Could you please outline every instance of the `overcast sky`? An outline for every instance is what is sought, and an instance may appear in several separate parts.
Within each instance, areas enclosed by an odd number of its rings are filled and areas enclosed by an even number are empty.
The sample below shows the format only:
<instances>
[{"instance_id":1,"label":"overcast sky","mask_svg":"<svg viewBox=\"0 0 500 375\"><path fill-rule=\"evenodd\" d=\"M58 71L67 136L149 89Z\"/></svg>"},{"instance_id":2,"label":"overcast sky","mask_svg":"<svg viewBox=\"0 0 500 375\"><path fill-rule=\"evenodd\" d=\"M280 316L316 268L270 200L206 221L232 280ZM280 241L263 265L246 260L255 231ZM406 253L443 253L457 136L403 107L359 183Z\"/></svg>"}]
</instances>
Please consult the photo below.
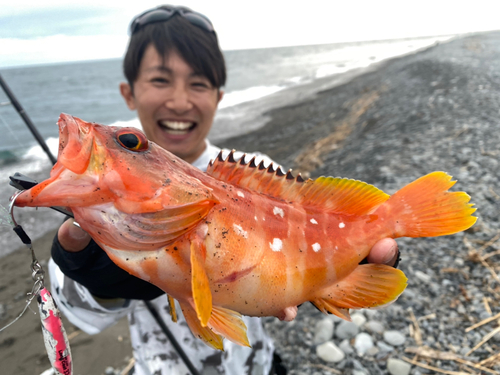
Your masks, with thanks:
<instances>
[{"instance_id":1,"label":"overcast sky","mask_svg":"<svg viewBox=\"0 0 500 375\"><path fill-rule=\"evenodd\" d=\"M193 0L179 3L207 15L215 26L223 50L311 44L316 44L453 34L500 29L500 0L453 1L447 0L422 0L418 1L390 0L310 0L306 1L256 0L242 2L234 0ZM127 28L132 18L137 14L161 3L149 0L133 1L81 0L77 1L45 0L0 0L0 67L49 63L54 62L88 60L122 57L128 40Z\"/></svg>"}]
</instances>

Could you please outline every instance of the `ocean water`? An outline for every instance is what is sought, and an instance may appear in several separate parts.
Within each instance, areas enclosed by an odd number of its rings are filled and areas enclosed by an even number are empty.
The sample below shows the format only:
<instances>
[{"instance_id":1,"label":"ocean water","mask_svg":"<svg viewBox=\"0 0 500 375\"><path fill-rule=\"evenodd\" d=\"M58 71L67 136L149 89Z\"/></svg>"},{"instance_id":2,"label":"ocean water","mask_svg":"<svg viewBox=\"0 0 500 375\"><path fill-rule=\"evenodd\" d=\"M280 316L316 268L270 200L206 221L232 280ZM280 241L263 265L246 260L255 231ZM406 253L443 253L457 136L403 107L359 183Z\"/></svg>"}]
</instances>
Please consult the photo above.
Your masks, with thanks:
<instances>
[{"instance_id":1,"label":"ocean water","mask_svg":"<svg viewBox=\"0 0 500 375\"><path fill-rule=\"evenodd\" d=\"M354 74L358 74L384 60L416 51L450 39L455 36L441 36L410 39L246 50L225 51L228 77L224 98L221 103L209 139L215 143L224 138L243 134L265 125L265 112L274 107L290 104L303 97L343 82ZM124 81L121 68L121 59L81 62L2 69L0 73L55 155L58 147L58 129L56 123L61 111L86 120L108 125L140 126L135 113L128 110L118 90L119 83ZM51 167L51 163L1 89L0 91L0 205L7 207L9 198L15 191L8 183L8 177L17 172L22 173L41 181L47 177ZM30 237L35 239L59 225L63 216L49 209L15 209L16 221L23 226ZM13 251L22 245L9 226L2 224L0 228L0 257ZM6 214L0 212L0 224L5 221L1 216Z\"/></svg>"}]
</instances>

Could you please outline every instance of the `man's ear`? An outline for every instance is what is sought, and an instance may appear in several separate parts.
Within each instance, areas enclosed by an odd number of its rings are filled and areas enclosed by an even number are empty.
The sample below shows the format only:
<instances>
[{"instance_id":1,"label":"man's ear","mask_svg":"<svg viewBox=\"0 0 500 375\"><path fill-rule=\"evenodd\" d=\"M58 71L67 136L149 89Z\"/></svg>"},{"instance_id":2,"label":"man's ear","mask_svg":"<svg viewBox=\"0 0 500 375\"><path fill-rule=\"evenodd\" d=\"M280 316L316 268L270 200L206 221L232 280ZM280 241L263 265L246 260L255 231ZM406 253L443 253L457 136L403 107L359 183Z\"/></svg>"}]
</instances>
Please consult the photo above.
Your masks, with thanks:
<instances>
[{"instance_id":1,"label":"man's ear","mask_svg":"<svg viewBox=\"0 0 500 375\"><path fill-rule=\"evenodd\" d=\"M134 110L136 109L135 100L133 93L132 87L128 83L122 82L120 84L120 92L130 110Z\"/></svg>"},{"instance_id":2,"label":"man's ear","mask_svg":"<svg viewBox=\"0 0 500 375\"><path fill-rule=\"evenodd\" d=\"M224 91L220 90L218 90L218 98L217 105L219 104L222 99L224 95Z\"/></svg>"}]
</instances>

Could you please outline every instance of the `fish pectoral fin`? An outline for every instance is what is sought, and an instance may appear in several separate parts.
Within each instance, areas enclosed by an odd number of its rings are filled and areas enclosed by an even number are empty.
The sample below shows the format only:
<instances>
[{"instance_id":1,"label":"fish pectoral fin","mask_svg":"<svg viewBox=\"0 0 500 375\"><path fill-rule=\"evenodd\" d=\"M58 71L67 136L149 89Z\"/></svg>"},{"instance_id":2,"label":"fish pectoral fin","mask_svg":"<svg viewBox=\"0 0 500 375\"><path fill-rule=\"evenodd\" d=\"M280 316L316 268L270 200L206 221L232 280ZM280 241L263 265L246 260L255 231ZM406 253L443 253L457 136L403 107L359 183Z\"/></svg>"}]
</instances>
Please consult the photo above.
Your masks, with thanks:
<instances>
[{"instance_id":1,"label":"fish pectoral fin","mask_svg":"<svg viewBox=\"0 0 500 375\"><path fill-rule=\"evenodd\" d=\"M182 311L185 319L190 329L194 336L199 338L205 342L209 346L217 350L223 350L223 337L215 332L208 326L203 327L201 324L196 312L189 303L179 302Z\"/></svg>"},{"instance_id":2,"label":"fish pectoral fin","mask_svg":"<svg viewBox=\"0 0 500 375\"><path fill-rule=\"evenodd\" d=\"M242 319L242 316L238 312L228 309L216 306L213 307L212 315L209 322L210 327L216 332L220 334L229 340L239 345L250 347L251 346L248 340L247 333L246 335L247 328Z\"/></svg>"},{"instance_id":3,"label":"fish pectoral fin","mask_svg":"<svg viewBox=\"0 0 500 375\"><path fill-rule=\"evenodd\" d=\"M322 296L310 301L323 312L329 312L346 320L350 320L348 309L372 308L382 306L394 301L405 290L407 283L407 278L401 270L386 265L378 264L364 264L358 266L350 275L321 292Z\"/></svg>"},{"instance_id":4,"label":"fish pectoral fin","mask_svg":"<svg viewBox=\"0 0 500 375\"><path fill-rule=\"evenodd\" d=\"M202 327L206 327L212 313L212 296L208 277L204 266L206 250L204 244L200 241L192 241L190 246L191 274L192 297L193 296L195 310L200 323Z\"/></svg>"}]
</instances>

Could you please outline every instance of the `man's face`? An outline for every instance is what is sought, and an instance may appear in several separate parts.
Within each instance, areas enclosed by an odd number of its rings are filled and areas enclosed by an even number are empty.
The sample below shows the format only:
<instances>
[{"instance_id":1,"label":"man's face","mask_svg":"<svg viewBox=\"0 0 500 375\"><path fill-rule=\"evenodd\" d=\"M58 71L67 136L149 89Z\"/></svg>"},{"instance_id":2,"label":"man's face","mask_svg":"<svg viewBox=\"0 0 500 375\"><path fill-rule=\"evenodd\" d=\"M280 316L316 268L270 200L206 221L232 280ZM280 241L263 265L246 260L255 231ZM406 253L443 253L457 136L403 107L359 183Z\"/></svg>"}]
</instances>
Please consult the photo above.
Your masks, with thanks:
<instances>
[{"instance_id":1,"label":"man's face","mask_svg":"<svg viewBox=\"0 0 500 375\"><path fill-rule=\"evenodd\" d=\"M122 83L120 87L121 92L131 110L137 110L138 116L147 137L159 145L190 163L194 161L201 155L205 148L205 139L212 125L216 110L223 93L213 87L207 78L196 74L188 64L174 51L170 51L168 58L164 63L152 44L148 46L141 62L137 79L134 83L133 92L128 84Z\"/></svg>"}]
</instances>

